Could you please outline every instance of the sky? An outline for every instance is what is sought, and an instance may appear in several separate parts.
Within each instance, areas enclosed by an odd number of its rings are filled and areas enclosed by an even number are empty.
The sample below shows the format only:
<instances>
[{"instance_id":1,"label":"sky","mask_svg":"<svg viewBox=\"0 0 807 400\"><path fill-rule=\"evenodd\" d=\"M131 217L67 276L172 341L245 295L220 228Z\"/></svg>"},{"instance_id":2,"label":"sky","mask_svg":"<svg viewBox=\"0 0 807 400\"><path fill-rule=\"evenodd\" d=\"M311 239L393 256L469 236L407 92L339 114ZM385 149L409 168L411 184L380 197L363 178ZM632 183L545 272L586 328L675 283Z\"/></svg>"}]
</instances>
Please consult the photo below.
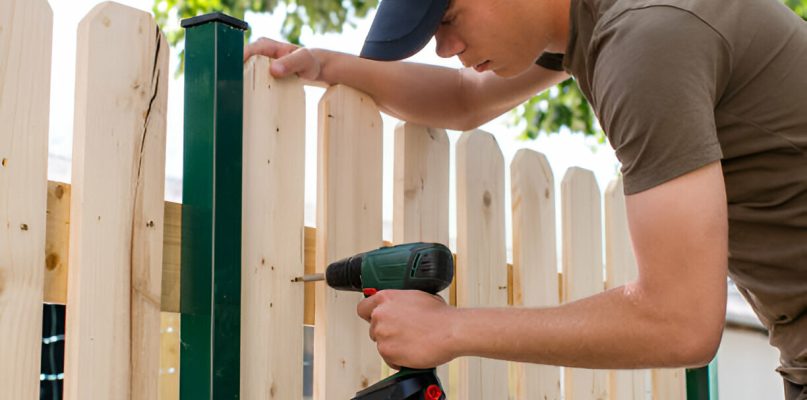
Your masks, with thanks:
<instances>
[{"instance_id":1,"label":"sky","mask_svg":"<svg viewBox=\"0 0 807 400\"><path fill-rule=\"evenodd\" d=\"M72 144L76 35L79 22L93 7L102 2L95 0L49 0L54 16L53 58L51 94L49 151L52 155L48 174L51 180L69 181L69 161L72 151ZM550 136L542 135L539 139L526 141L517 139L522 128L509 126L507 122L512 120L512 114L507 113L480 128L494 135L502 150L506 167L520 148L529 148L545 154L553 170L557 189L567 168L577 166L593 170L602 192L610 181L617 176L618 164L611 148L583 135L564 132ZM183 83L181 78L169 81L169 93L166 168L167 183L166 200L181 201L182 151ZM324 90L316 87L307 87L306 180L306 224L313 227L315 219L314 204L316 197L316 117L317 103ZM301 40L306 46L324 48L354 54L358 53L371 20L369 17L354 28L348 27L340 34L315 35L309 30L304 30ZM384 115L384 220L391 221L392 216L392 157L393 130L398 121ZM263 36L278 39L283 15L249 14L245 18L250 25L253 40ZM456 59L442 59L435 55L433 40L426 48L408 61L455 67L462 66ZM153 0L117 0L122 4L150 12ZM452 144L452 167L455 160L453 148L462 132L449 131L449 139ZM171 49L170 69L173 74L177 64L177 49ZM387 222L384 234L385 241L391 239L391 227ZM450 189L450 202L454 205L455 187ZM509 173L505 173L505 188L509 188ZM509 189L505 189L505 204L509 204ZM452 232L455 225L452 214Z\"/></svg>"}]
</instances>

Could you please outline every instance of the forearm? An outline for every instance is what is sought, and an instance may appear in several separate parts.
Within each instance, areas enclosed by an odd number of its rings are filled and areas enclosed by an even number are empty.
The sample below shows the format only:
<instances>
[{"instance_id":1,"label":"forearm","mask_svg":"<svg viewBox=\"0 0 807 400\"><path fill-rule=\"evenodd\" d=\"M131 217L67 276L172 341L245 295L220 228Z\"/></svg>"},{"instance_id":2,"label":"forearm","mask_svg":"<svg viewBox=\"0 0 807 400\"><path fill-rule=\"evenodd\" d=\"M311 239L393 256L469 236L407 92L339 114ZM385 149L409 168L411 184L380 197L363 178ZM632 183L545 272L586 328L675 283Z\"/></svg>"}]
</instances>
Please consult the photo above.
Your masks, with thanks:
<instances>
[{"instance_id":1,"label":"forearm","mask_svg":"<svg viewBox=\"0 0 807 400\"><path fill-rule=\"evenodd\" d=\"M714 332L705 332L701 327L711 325L699 322L698 309L689 314L684 310L667 306L633 286L625 286L557 307L536 309L519 308L503 309L458 309L453 324L451 345L458 356L469 355L536 363L586 368L620 369L701 365L708 362L715 347Z\"/></svg>"},{"instance_id":2,"label":"forearm","mask_svg":"<svg viewBox=\"0 0 807 400\"><path fill-rule=\"evenodd\" d=\"M492 73L480 74L470 69L457 69L407 62L381 62L363 59L352 55L324 50L313 49L314 54L320 61L322 68L318 80L331 84L344 84L369 94L383 111L400 119L427 126L460 130L472 129L502 114L536 93L565 79L566 75L548 71L530 71L524 75L513 79L496 78Z\"/></svg>"},{"instance_id":3,"label":"forearm","mask_svg":"<svg viewBox=\"0 0 807 400\"><path fill-rule=\"evenodd\" d=\"M459 70L422 64L398 62L381 62L363 59L352 55L324 50L314 50L322 65L320 80L330 84L343 84L369 94L383 111L400 119L429 126L451 128L461 124L465 111L458 95L460 84Z\"/></svg>"}]
</instances>

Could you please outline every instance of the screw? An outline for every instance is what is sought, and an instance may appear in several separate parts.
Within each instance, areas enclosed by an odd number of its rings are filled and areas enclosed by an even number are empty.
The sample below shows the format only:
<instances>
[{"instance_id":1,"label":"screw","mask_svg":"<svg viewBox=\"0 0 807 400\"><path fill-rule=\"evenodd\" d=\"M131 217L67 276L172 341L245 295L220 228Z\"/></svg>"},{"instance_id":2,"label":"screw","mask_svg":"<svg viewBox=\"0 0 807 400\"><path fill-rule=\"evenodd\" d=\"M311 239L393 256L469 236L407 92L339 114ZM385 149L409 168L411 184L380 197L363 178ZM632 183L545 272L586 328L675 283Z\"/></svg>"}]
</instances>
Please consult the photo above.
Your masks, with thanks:
<instances>
[{"instance_id":1,"label":"screw","mask_svg":"<svg viewBox=\"0 0 807 400\"><path fill-rule=\"evenodd\" d=\"M154 227L154 222L150 220L150 221L147 222L146 226L149 227Z\"/></svg>"},{"instance_id":2,"label":"screw","mask_svg":"<svg viewBox=\"0 0 807 400\"><path fill-rule=\"evenodd\" d=\"M20 229L24 231L27 231L29 229L28 225L23 223L23 224L20 225Z\"/></svg>"}]
</instances>

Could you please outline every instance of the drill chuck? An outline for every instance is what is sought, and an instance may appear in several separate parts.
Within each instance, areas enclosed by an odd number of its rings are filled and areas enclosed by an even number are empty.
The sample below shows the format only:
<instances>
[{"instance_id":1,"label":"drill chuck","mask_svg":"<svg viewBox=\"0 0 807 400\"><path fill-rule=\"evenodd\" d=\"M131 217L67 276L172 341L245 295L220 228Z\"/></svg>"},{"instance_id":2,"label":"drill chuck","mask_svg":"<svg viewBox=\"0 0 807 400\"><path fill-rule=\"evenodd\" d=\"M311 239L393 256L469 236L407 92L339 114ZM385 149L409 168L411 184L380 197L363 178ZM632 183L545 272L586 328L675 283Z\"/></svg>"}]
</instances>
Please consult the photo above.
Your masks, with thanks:
<instances>
[{"instance_id":1,"label":"drill chuck","mask_svg":"<svg viewBox=\"0 0 807 400\"><path fill-rule=\"evenodd\" d=\"M331 263L326 270L325 278L328 285L336 290L353 291L361 292L363 290L362 283L362 262L364 253L356 255Z\"/></svg>"}]
</instances>

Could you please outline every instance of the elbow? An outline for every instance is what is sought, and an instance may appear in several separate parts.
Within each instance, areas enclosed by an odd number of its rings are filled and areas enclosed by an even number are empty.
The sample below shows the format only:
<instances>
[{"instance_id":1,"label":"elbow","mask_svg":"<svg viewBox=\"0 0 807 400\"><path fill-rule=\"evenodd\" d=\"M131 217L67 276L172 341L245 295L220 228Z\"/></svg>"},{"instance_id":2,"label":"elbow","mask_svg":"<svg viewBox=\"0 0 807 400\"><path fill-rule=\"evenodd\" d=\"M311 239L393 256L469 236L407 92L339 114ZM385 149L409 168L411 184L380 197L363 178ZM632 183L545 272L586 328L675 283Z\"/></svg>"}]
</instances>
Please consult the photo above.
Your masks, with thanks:
<instances>
[{"instance_id":1,"label":"elbow","mask_svg":"<svg viewBox=\"0 0 807 400\"><path fill-rule=\"evenodd\" d=\"M698 318L695 320L691 319L679 321L673 330L679 332L675 341L675 345L669 347L674 353L671 358L675 360L671 366L693 368L705 366L710 363L716 355L722 339L724 324L724 314Z\"/></svg>"},{"instance_id":2,"label":"elbow","mask_svg":"<svg viewBox=\"0 0 807 400\"><path fill-rule=\"evenodd\" d=\"M463 108L463 109L457 112L455 117L446 128L448 129L460 131L470 131L478 128L482 125L490 121L496 117L488 117L483 111L474 109Z\"/></svg>"}]
</instances>

